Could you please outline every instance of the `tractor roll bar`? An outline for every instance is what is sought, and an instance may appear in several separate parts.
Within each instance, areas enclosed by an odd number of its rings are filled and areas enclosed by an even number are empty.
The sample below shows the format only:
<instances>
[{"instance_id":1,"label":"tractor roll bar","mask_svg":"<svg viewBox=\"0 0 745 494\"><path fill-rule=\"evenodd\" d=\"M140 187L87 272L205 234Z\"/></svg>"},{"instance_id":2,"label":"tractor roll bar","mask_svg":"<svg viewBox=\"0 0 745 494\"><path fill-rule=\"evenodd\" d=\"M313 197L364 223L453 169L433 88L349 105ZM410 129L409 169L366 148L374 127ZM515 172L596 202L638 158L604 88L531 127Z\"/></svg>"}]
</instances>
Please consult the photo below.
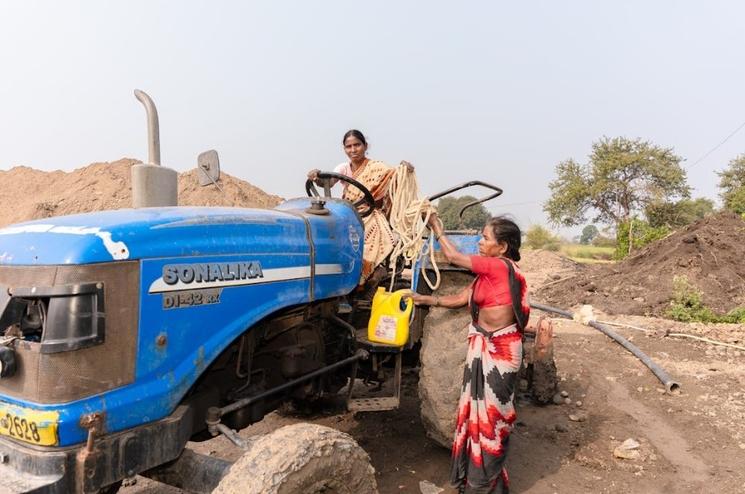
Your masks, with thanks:
<instances>
[{"instance_id":1,"label":"tractor roll bar","mask_svg":"<svg viewBox=\"0 0 745 494\"><path fill-rule=\"evenodd\" d=\"M427 198L430 202L459 190L474 186L481 186L492 190L495 192L482 198L469 203L462 207L459 213L459 218L462 218L464 213L468 208L495 198L499 196L503 193L502 189L498 187L479 180L474 180L450 188L444 191L435 194Z\"/></svg>"}]
</instances>

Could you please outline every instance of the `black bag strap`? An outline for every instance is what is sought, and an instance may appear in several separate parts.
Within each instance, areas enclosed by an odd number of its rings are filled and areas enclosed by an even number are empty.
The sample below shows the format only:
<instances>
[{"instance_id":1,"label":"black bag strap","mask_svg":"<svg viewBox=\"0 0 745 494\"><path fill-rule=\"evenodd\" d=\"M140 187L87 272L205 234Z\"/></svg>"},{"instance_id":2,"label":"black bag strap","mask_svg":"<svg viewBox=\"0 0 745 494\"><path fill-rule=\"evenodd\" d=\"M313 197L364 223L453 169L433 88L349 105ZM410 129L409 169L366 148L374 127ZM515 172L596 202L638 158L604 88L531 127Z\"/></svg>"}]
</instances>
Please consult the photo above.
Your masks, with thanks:
<instances>
[{"instance_id":1,"label":"black bag strap","mask_svg":"<svg viewBox=\"0 0 745 494\"><path fill-rule=\"evenodd\" d=\"M476 281L476 280L472 283L470 300L469 302L471 315L474 326L478 324L479 312L479 308L474 300L474 296Z\"/></svg>"},{"instance_id":2,"label":"black bag strap","mask_svg":"<svg viewBox=\"0 0 745 494\"><path fill-rule=\"evenodd\" d=\"M505 258L500 258L507 266L509 274L509 285L512 301L512 305L517 327L521 331L523 331L527 324L528 318L522 309L522 299L521 301L522 290L521 283L517 280L513 264Z\"/></svg>"}]
</instances>

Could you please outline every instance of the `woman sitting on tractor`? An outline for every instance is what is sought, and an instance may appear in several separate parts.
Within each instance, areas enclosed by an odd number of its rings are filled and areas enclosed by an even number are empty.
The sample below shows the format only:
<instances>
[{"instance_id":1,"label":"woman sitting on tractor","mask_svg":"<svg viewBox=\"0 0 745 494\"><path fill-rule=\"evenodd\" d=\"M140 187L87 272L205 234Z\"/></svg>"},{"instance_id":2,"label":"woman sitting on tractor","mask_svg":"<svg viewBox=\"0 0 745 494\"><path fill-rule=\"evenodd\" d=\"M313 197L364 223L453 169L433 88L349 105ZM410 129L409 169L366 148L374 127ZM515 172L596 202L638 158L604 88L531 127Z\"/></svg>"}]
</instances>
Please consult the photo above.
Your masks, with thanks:
<instances>
[{"instance_id":1,"label":"woman sitting on tractor","mask_svg":"<svg viewBox=\"0 0 745 494\"><path fill-rule=\"evenodd\" d=\"M353 129L345 133L343 139L343 149L350 161L342 163L335 167L334 172L353 178L364 186L371 192L377 207L367 216L363 218L364 228L365 233L361 284L368 280L373 272L377 271L375 277L382 279L388 271L381 264L390 254L394 246L394 238L388 220L390 209L389 185L395 170L381 161L370 159L366 156L368 145L364 135L358 130ZM363 192L354 187L349 187L344 183L343 199L356 203L363 198ZM321 185L321 181L318 177L319 169L313 169L308 174L308 178ZM407 164L412 171L414 166ZM373 280L376 286L379 280ZM381 269L376 270L380 265Z\"/></svg>"}]
</instances>

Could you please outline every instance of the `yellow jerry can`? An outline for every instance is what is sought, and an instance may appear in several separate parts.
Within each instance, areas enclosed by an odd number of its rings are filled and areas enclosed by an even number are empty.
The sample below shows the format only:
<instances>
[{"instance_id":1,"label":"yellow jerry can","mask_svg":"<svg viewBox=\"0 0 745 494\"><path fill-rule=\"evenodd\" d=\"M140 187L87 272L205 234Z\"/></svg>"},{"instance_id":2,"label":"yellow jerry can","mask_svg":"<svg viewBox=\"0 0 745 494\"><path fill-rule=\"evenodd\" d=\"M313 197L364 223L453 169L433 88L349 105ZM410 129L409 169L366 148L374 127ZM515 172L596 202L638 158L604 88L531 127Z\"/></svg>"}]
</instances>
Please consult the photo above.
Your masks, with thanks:
<instances>
[{"instance_id":1,"label":"yellow jerry can","mask_svg":"<svg viewBox=\"0 0 745 494\"><path fill-rule=\"evenodd\" d=\"M409 321L413 308L413 299L408 299L402 309L402 297L410 292L410 290L399 290L392 293L387 292L384 287L378 287L373 299L371 314L368 326L368 341L398 346L402 346L407 342L409 335Z\"/></svg>"}]
</instances>

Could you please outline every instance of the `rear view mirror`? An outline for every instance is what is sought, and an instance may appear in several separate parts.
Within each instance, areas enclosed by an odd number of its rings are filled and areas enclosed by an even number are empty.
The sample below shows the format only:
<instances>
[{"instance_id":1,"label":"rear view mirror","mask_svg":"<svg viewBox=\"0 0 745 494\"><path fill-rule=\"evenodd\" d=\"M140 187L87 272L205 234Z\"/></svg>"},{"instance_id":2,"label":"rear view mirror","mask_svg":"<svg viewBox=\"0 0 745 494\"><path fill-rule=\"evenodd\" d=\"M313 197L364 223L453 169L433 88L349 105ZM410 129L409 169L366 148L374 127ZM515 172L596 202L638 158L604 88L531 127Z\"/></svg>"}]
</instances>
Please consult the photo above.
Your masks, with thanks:
<instances>
[{"instance_id":1,"label":"rear view mirror","mask_svg":"<svg viewBox=\"0 0 745 494\"><path fill-rule=\"evenodd\" d=\"M214 184L216 185L220 175L219 157L216 150L208 150L198 155L198 169L199 185L204 186Z\"/></svg>"}]
</instances>

